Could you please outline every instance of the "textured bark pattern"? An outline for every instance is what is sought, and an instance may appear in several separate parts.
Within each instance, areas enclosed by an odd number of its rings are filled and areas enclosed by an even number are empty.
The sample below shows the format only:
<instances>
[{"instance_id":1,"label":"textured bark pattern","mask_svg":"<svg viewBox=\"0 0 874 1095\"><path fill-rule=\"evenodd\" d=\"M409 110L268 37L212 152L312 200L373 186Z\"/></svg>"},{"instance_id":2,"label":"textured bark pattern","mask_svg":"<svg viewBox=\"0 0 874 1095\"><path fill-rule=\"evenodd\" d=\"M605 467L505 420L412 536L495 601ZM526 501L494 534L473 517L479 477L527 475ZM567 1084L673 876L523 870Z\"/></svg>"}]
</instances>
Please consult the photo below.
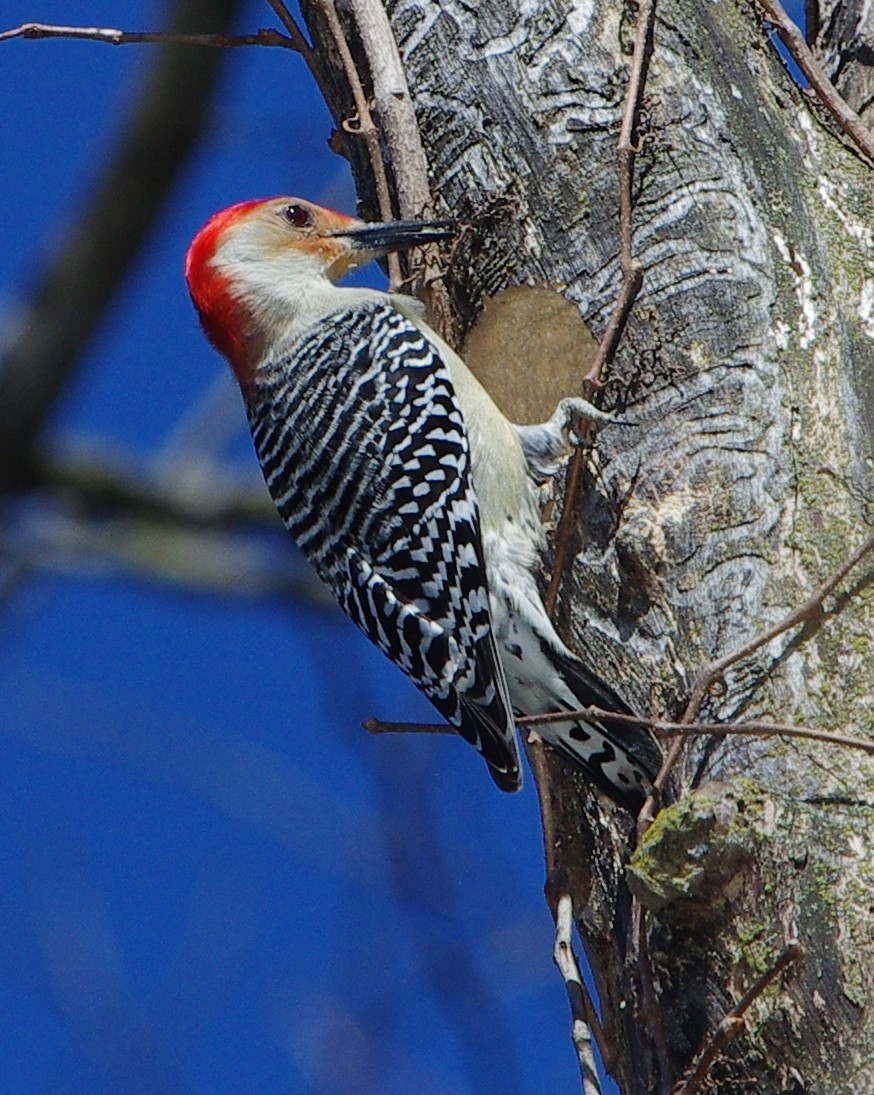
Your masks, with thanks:
<instances>
[{"instance_id":1,"label":"textured bark pattern","mask_svg":"<svg viewBox=\"0 0 874 1095\"><path fill-rule=\"evenodd\" d=\"M870 515L874 387L874 257L870 173L809 110L780 67L750 7L659 0L636 166L634 251L646 275L606 395L639 426L603 429L583 508L573 572L561 595L567 637L589 664L641 708L676 713L700 665L730 650L801 602L863 538ZM733 1044L713 1074L718 1092L854 1092L874 1091L874 934L874 767L869 759L824 746L735 738L696 743L683 763L682 788L711 782L709 789L667 810L635 857L633 886L654 912L653 952L670 1065L680 1074L707 1033L796 930L810 955L802 971L753 1007L746 1036ZM467 325L485 296L517 283L550 284L574 302L595 333L603 331L620 286L615 148L634 24L622 6L589 0L521 0L474 4L453 0L390 0L388 7L414 97L438 205L471 224L454 253L449 286ZM725 692L710 702L709 715L755 715L874 735L874 600L870 565L840 617L779 639L729 673ZM625 1092L649 1094L663 1086L637 992L620 863L629 850L613 820L563 787L561 830L586 810L594 840L590 901L582 919ZM365 194L368 178L353 150Z\"/></svg>"}]
</instances>

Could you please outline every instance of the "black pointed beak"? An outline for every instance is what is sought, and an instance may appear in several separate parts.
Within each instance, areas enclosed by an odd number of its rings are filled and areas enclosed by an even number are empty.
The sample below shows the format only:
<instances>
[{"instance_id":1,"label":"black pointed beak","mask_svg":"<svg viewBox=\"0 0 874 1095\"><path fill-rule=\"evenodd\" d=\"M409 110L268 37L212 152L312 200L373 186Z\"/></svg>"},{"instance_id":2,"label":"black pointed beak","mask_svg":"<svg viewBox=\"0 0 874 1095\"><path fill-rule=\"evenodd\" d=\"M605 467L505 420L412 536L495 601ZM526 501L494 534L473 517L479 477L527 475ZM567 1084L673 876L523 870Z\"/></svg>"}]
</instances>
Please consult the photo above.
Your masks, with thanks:
<instances>
[{"instance_id":1,"label":"black pointed beak","mask_svg":"<svg viewBox=\"0 0 874 1095\"><path fill-rule=\"evenodd\" d=\"M367 224L357 227L334 231L331 236L347 238L356 248L377 254L399 251L453 237L458 233L453 221L447 220L433 221L404 221Z\"/></svg>"}]
</instances>

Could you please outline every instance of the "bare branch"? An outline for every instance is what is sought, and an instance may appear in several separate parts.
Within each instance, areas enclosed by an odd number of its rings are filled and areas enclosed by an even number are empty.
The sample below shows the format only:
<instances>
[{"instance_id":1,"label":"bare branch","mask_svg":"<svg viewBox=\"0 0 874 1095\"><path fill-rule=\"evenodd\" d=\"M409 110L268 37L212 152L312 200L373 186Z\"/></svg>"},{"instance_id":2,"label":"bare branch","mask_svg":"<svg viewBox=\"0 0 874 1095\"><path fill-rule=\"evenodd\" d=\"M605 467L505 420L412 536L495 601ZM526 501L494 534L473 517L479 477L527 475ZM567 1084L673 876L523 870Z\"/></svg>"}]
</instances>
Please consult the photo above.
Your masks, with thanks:
<instances>
[{"instance_id":1,"label":"bare branch","mask_svg":"<svg viewBox=\"0 0 874 1095\"><path fill-rule=\"evenodd\" d=\"M710 687L721 678L727 668L756 651L786 631L799 625L819 619L824 612L824 601L862 559L874 549L874 530L863 543L855 550L841 567L809 598L800 606L770 628L756 635L746 643L710 663L699 676L687 708L687 713L691 713L688 720L684 714L683 722L691 721L697 713Z\"/></svg>"},{"instance_id":2,"label":"bare branch","mask_svg":"<svg viewBox=\"0 0 874 1095\"><path fill-rule=\"evenodd\" d=\"M600 342L593 364L584 378L582 395L588 398L600 386L604 370L612 363L624 327L642 284L643 272L633 257L632 188L636 147L634 137L648 57L651 50L655 0L640 0L637 13L635 36L619 141L617 148L619 179L620 258L623 281L619 298ZM564 574L574 523L577 493L584 457L583 447L577 447L572 458L568 473L562 508L555 535L554 561L544 600L548 613L554 615L559 588Z\"/></svg>"},{"instance_id":3,"label":"bare branch","mask_svg":"<svg viewBox=\"0 0 874 1095\"><path fill-rule=\"evenodd\" d=\"M390 23L381 0L350 0L350 5L367 59L373 87L373 103L389 154L396 187L400 217L409 219L429 214L433 207L426 159L406 77Z\"/></svg>"},{"instance_id":4,"label":"bare branch","mask_svg":"<svg viewBox=\"0 0 874 1095\"><path fill-rule=\"evenodd\" d=\"M714 660L700 673L681 720L681 725L687 727L693 723L710 688L731 665L754 652L790 628L818 619L823 613L824 601L846 576L874 547L874 530L837 571L804 603L776 624L722 657ZM662 792L672 771L683 751L686 739L681 733L673 740L654 783L655 792L647 797L638 817L638 836L642 835L653 821L656 809L656 795ZM795 736L811 736L799 733Z\"/></svg>"},{"instance_id":5,"label":"bare branch","mask_svg":"<svg viewBox=\"0 0 874 1095\"><path fill-rule=\"evenodd\" d=\"M327 89L322 79L320 68L317 63L314 50L305 37L299 25L283 0L267 0L279 20L285 27L296 49L302 56L309 70L327 103L328 99Z\"/></svg>"},{"instance_id":6,"label":"bare branch","mask_svg":"<svg viewBox=\"0 0 874 1095\"><path fill-rule=\"evenodd\" d=\"M555 915L556 931L554 949L554 960L564 980L572 1013L572 1038L577 1055L584 1095L603 1095L596 1069L588 1017L594 1011L582 978L572 942L573 918L573 902L570 894L561 894L556 904Z\"/></svg>"},{"instance_id":7,"label":"bare branch","mask_svg":"<svg viewBox=\"0 0 874 1095\"><path fill-rule=\"evenodd\" d=\"M0 32L0 41L16 39L40 39L59 38L98 41L113 45L142 44L146 43L184 45L224 49L238 47L255 46L279 47L302 52L298 44L289 37L271 28L262 28L254 33L245 35L203 34L190 34L166 32L133 32L112 28L69 26L29 22L13 28Z\"/></svg>"},{"instance_id":8,"label":"bare branch","mask_svg":"<svg viewBox=\"0 0 874 1095\"><path fill-rule=\"evenodd\" d=\"M630 243L630 209L628 213L627 229L629 236L627 266L624 254L621 259L623 268L623 283L619 298L601 340L592 365L584 378L584 395L588 398L601 384L601 378L606 367L613 361L618 344L626 322L643 282L643 269L631 258ZM628 198L625 198L626 190L621 189L622 207L630 200L631 172L631 154L623 157L621 172L627 174ZM621 230L624 238L626 230L624 224Z\"/></svg>"},{"instance_id":9,"label":"bare branch","mask_svg":"<svg viewBox=\"0 0 874 1095\"><path fill-rule=\"evenodd\" d=\"M593 706L577 710L518 717L516 721L519 726L533 726L556 722L565 722L574 717L590 721L600 721L642 726L650 729L658 735L669 737L679 734L688 736L729 735L768 737L776 736L803 738L859 750L874 755L874 742L854 736L844 735L800 725L753 721L737 723L699 722L684 723L624 714Z\"/></svg>"},{"instance_id":10,"label":"bare branch","mask_svg":"<svg viewBox=\"0 0 874 1095\"><path fill-rule=\"evenodd\" d=\"M570 549L570 542L573 531L574 516L584 458L583 449L577 446L570 461L568 468L561 514L556 527L553 564L547 588L544 594L544 604L550 617L554 617L559 589L564 576L564 572Z\"/></svg>"},{"instance_id":11,"label":"bare branch","mask_svg":"<svg viewBox=\"0 0 874 1095\"><path fill-rule=\"evenodd\" d=\"M432 215L433 207L427 162L408 84L391 25L382 0L350 0L350 5L367 59L373 87L373 102L389 155L401 217L409 219ZM442 280L438 247L423 248L424 267L421 273L421 294L436 329L450 341L454 341L455 325L448 294Z\"/></svg>"},{"instance_id":12,"label":"bare branch","mask_svg":"<svg viewBox=\"0 0 874 1095\"><path fill-rule=\"evenodd\" d=\"M373 735L384 734L424 733L429 734L457 734L456 728L448 723L439 724L421 723L409 723L385 721L370 717L362 721L362 727Z\"/></svg>"},{"instance_id":13,"label":"bare branch","mask_svg":"<svg viewBox=\"0 0 874 1095\"><path fill-rule=\"evenodd\" d=\"M623 277L622 292L601 341L594 361L584 383L584 396L590 396L600 385L604 369L612 362L626 320L642 284L643 272L633 255L632 190L635 156L637 148L634 138L647 60L652 47L652 32L656 0L640 0L638 7L632 60L626 92L622 124L617 149L619 175L620 261Z\"/></svg>"},{"instance_id":14,"label":"bare branch","mask_svg":"<svg viewBox=\"0 0 874 1095\"><path fill-rule=\"evenodd\" d=\"M191 477L183 473L150 475L105 446L86 446L81 444L41 456L35 466L33 481L37 488L75 499L78 504L99 509L164 520L192 527L215 527L252 526L277 529L281 526L267 492L260 480L231 473L226 469L211 474L201 471Z\"/></svg>"},{"instance_id":15,"label":"bare branch","mask_svg":"<svg viewBox=\"0 0 874 1095\"><path fill-rule=\"evenodd\" d=\"M874 165L874 136L857 114L840 95L816 59L798 26L791 20L778 0L758 0L758 4L807 79L820 101L844 133L848 135L869 160Z\"/></svg>"},{"instance_id":16,"label":"bare branch","mask_svg":"<svg viewBox=\"0 0 874 1095\"><path fill-rule=\"evenodd\" d=\"M313 0L316 6L324 16L339 54L356 109L356 119L346 119L343 127L347 132L359 136L365 143L375 182L381 220L388 221L394 219L394 211L382 151L379 132L374 122L367 97L333 0ZM399 257L393 253L387 259L390 281L393 288L399 287L402 279Z\"/></svg>"},{"instance_id":17,"label":"bare branch","mask_svg":"<svg viewBox=\"0 0 874 1095\"><path fill-rule=\"evenodd\" d=\"M645 727L663 737L688 736L719 736L792 737L817 741L845 748L856 749L874 756L874 742L850 735L844 735L800 725L752 721L739 723L698 722L682 723L623 714L594 706L587 708L516 717L516 725L520 727L534 727L551 723L563 723L575 719L590 721L614 722ZM372 734L397 733L455 733L455 728L448 724L387 722L371 717L363 722L362 726Z\"/></svg>"},{"instance_id":18,"label":"bare branch","mask_svg":"<svg viewBox=\"0 0 874 1095\"><path fill-rule=\"evenodd\" d=\"M764 737L792 737L818 741L844 748L856 749L874 756L874 742L853 736L818 730L810 727L787 724L775 724L764 722L744 722L736 724L702 723L659 723L651 724L651 728L657 735L670 737L676 735L696 736L707 735L730 735Z\"/></svg>"},{"instance_id":19,"label":"bare branch","mask_svg":"<svg viewBox=\"0 0 874 1095\"><path fill-rule=\"evenodd\" d=\"M179 523L146 514L91 518L59 505L29 506L25 515L12 522L5 519L0 537L0 562L5 575L0 595L6 592L7 582L19 575L35 571L106 576L120 573L145 578L188 591L225 597L290 598L333 609L333 598L307 565L289 553L278 535L274 543L230 529Z\"/></svg>"},{"instance_id":20,"label":"bare branch","mask_svg":"<svg viewBox=\"0 0 874 1095\"><path fill-rule=\"evenodd\" d=\"M674 1074L671 1066L658 998L655 989L655 981L649 948L647 918L647 913L638 900L634 899L632 905L632 924L631 937L639 978L640 1005L636 1017L650 1032L660 1079L660 1092L665 1093L669 1090Z\"/></svg>"}]
</instances>

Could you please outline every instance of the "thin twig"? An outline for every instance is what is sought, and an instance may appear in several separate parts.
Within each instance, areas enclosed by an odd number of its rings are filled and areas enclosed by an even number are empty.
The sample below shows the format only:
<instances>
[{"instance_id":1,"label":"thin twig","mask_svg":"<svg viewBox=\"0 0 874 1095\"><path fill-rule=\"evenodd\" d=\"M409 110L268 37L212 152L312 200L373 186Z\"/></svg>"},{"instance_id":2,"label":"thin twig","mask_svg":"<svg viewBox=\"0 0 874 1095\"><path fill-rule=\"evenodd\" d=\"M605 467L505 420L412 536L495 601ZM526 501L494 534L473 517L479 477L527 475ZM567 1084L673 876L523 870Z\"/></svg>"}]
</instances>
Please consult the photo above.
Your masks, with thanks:
<instances>
[{"instance_id":1,"label":"thin twig","mask_svg":"<svg viewBox=\"0 0 874 1095\"><path fill-rule=\"evenodd\" d=\"M791 20L778 0L757 0L767 19L771 23L790 54L808 80L816 95L843 132L847 134L870 161L874 162L874 136L871 131L838 92L816 59L799 27Z\"/></svg>"},{"instance_id":2,"label":"thin twig","mask_svg":"<svg viewBox=\"0 0 874 1095\"><path fill-rule=\"evenodd\" d=\"M550 778L544 743L535 735L525 735L524 742L536 787L540 807L546 866L546 880L545 891L547 902L556 924L558 945L559 919L562 914L572 918L572 897L568 896L572 890L579 900L584 902L587 886L574 885L566 872L561 871L560 858L562 851L567 852L567 843L556 823L555 810L554 783ZM602 1026L584 981L578 978L582 1008L581 1012L569 986L568 990L573 1015L584 1019L596 1043L605 1067L610 1072L615 1060L615 1051L608 1043ZM570 904L564 912L560 902L565 896ZM570 947L570 928L563 935Z\"/></svg>"},{"instance_id":3,"label":"thin twig","mask_svg":"<svg viewBox=\"0 0 874 1095\"><path fill-rule=\"evenodd\" d=\"M714 735L729 735L763 737L792 737L818 741L840 747L856 749L874 756L874 742L853 736L818 730L810 727L785 724L773 724L765 722L746 722L735 724L703 723L672 723L656 724L652 726L653 732L660 736L684 735L689 736Z\"/></svg>"},{"instance_id":4,"label":"thin twig","mask_svg":"<svg viewBox=\"0 0 874 1095\"><path fill-rule=\"evenodd\" d=\"M456 734L456 728L448 723L437 724L423 723L412 723L385 721L370 717L362 721L362 727L370 733L375 735L382 734L398 734L407 733L430 734Z\"/></svg>"},{"instance_id":5,"label":"thin twig","mask_svg":"<svg viewBox=\"0 0 874 1095\"><path fill-rule=\"evenodd\" d=\"M577 720L612 722L645 727L662 737L688 736L717 736L792 737L818 741L840 747L857 749L874 756L874 741L799 725L752 721L739 723L699 722L683 723L624 714L593 706L585 708L518 717L514 720L519 727L531 727ZM362 725L372 734L393 733L425 733L444 734L455 733L455 728L448 724L384 722L375 718L368 718Z\"/></svg>"},{"instance_id":6,"label":"thin twig","mask_svg":"<svg viewBox=\"0 0 874 1095\"><path fill-rule=\"evenodd\" d=\"M550 617L554 617L555 613L558 591L564 575L564 571L570 547L575 507L583 465L583 449L577 446L569 464L561 514L556 527L553 565L548 585L544 595L544 605Z\"/></svg>"},{"instance_id":7,"label":"thin twig","mask_svg":"<svg viewBox=\"0 0 874 1095\"><path fill-rule=\"evenodd\" d=\"M579 965L572 945L573 915L573 902L570 894L561 894L557 901L555 911L556 932L554 950L554 960L564 980L572 1015L572 1038L577 1055L584 1095L603 1095L595 1065L589 1021L589 1015L595 1012L580 973Z\"/></svg>"},{"instance_id":8,"label":"thin twig","mask_svg":"<svg viewBox=\"0 0 874 1095\"><path fill-rule=\"evenodd\" d=\"M632 307L642 285L643 277L642 269L634 260L624 280L619 298L601 340L591 367L584 378L584 396L588 397L601 386L601 376L608 365L613 361L619 340ZM626 265L623 261L623 273Z\"/></svg>"},{"instance_id":9,"label":"thin twig","mask_svg":"<svg viewBox=\"0 0 874 1095\"><path fill-rule=\"evenodd\" d=\"M614 712L594 706L586 708L527 716L519 716L514 720L519 727L543 725L577 720L613 722L644 727L661 737L725 736L784 737L812 740L839 747L856 749L874 756L874 742L859 737L820 730L808 726L754 721L737 723L697 722L686 723L655 719ZM386 722L375 718L369 718L361 725L372 734L397 733L419 733L448 734L456 732L454 727L448 724Z\"/></svg>"},{"instance_id":10,"label":"thin twig","mask_svg":"<svg viewBox=\"0 0 874 1095\"><path fill-rule=\"evenodd\" d=\"M824 741L826 745L837 746L846 749L859 749L874 756L874 742L847 734L833 734L831 730L818 730L811 726L798 726L788 723L672 723L662 718L646 718L641 715L627 715L601 707L580 707L578 711L554 711L541 715L519 715L516 719L516 726L544 726L550 723L569 723L577 719L587 722L622 723L627 726L644 726L660 737L695 737L733 735L756 738L806 738L811 741ZM371 734L456 734L456 728L446 723L387 723L378 718L367 718L362 725Z\"/></svg>"},{"instance_id":11,"label":"thin twig","mask_svg":"<svg viewBox=\"0 0 874 1095\"><path fill-rule=\"evenodd\" d=\"M251 46L279 47L301 52L300 45L291 38L273 29L263 28L251 34L241 35L201 34L180 34L165 32L133 32L112 28L56 25L33 22L28 23L0 32L0 41L15 39L38 39L59 38L98 41L113 45L153 43L166 44L175 44L215 48L229 48Z\"/></svg>"},{"instance_id":12,"label":"thin twig","mask_svg":"<svg viewBox=\"0 0 874 1095\"><path fill-rule=\"evenodd\" d=\"M834 574L806 601L773 626L757 635L731 652L711 662L698 677L689 705L696 714L708 691L715 681L719 680L727 668L754 652L788 630L803 623L814 620L822 614L824 601L859 562L874 549L874 530Z\"/></svg>"},{"instance_id":13,"label":"thin twig","mask_svg":"<svg viewBox=\"0 0 874 1095\"><path fill-rule=\"evenodd\" d=\"M297 51L301 54L323 94L325 90L316 62L315 53L312 47L306 39L299 25L282 0L267 0L277 17L286 29Z\"/></svg>"},{"instance_id":14,"label":"thin twig","mask_svg":"<svg viewBox=\"0 0 874 1095\"><path fill-rule=\"evenodd\" d=\"M369 102L339 18L334 0L314 0L315 5L322 13L330 30L339 54L356 109L356 119L346 119L344 126L345 131L361 137L365 144L374 178L381 220L389 221L395 218L383 156L379 132L374 122ZM393 252L387 257L390 285L395 289L401 285L402 277L399 256Z\"/></svg>"},{"instance_id":15,"label":"thin twig","mask_svg":"<svg viewBox=\"0 0 874 1095\"><path fill-rule=\"evenodd\" d=\"M848 574L874 547L874 530L863 543L855 550L841 567L805 602L773 626L722 657L714 660L700 673L680 722L683 728L693 724L710 687L723 676L725 670L738 661L751 654L789 629L822 616L825 600ZM654 784L655 792L648 796L638 816L638 836L642 835L652 822L656 811L656 800L665 786L670 773L682 754L686 738L678 735L671 744Z\"/></svg>"},{"instance_id":16,"label":"thin twig","mask_svg":"<svg viewBox=\"0 0 874 1095\"><path fill-rule=\"evenodd\" d=\"M580 710L518 717L515 722L521 726L564 722L574 718L590 721L601 721L641 726L652 730L656 735L668 737L680 734L688 736L727 735L769 737L775 736L803 738L843 747L853 748L874 755L874 742L862 738L825 731L801 725L752 721L736 723L702 722L683 723L613 712L596 706L590 706Z\"/></svg>"},{"instance_id":17,"label":"thin twig","mask_svg":"<svg viewBox=\"0 0 874 1095\"><path fill-rule=\"evenodd\" d=\"M640 105L646 60L651 40L655 6L655 0L639 0L634 43L618 146L620 259L623 281L618 300L600 342L593 364L583 381L583 395L588 398L601 384L604 371L613 361L621 334L642 284L643 272L633 257L632 187L636 147L634 141L636 121ZM584 449L578 446L570 463L561 513L556 530L553 568L544 598L544 602L549 615L554 615L559 587L563 577L573 529L577 490L584 458Z\"/></svg>"},{"instance_id":18,"label":"thin twig","mask_svg":"<svg viewBox=\"0 0 874 1095\"><path fill-rule=\"evenodd\" d=\"M354 18L368 64L373 87L373 104L389 154L396 186L399 215L406 219L428 215L433 205L426 159L406 77L388 16L381 0L349 0L349 6Z\"/></svg>"},{"instance_id":19,"label":"thin twig","mask_svg":"<svg viewBox=\"0 0 874 1095\"><path fill-rule=\"evenodd\" d=\"M559 836L556 830L554 805L543 743L535 734L524 737L524 744L537 792L540 811L546 871L546 885L547 899L549 904L553 883L557 880Z\"/></svg>"},{"instance_id":20,"label":"thin twig","mask_svg":"<svg viewBox=\"0 0 874 1095\"><path fill-rule=\"evenodd\" d=\"M572 899L568 894L575 893L579 902L584 903L591 884L563 870L561 859L566 856L573 841L569 841L556 819L556 784L550 777L548 756L545 745L536 734L523 736L524 743L534 779L540 808L546 867L545 895L557 929L556 947L560 937L566 941L576 974L575 987L565 977L574 1023L573 1036L583 1074L584 1091L587 1078L583 1066L581 1042L591 1034L595 1041L606 1069L611 1071L615 1063L615 1049L609 1045L598 1015L584 982L579 976L579 971L572 949L570 927L564 922L559 926L560 917L569 917L572 921ZM586 1029L577 1030L577 1019L583 1020ZM567 908L561 905L562 898L566 898Z\"/></svg>"},{"instance_id":21,"label":"thin twig","mask_svg":"<svg viewBox=\"0 0 874 1095\"><path fill-rule=\"evenodd\" d=\"M309 71L315 82L325 103L333 112L331 91L325 78L322 65L313 47L307 40L297 21L282 0L267 0L270 6L287 31L296 48L305 62ZM342 120L334 118L340 125Z\"/></svg>"},{"instance_id":22,"label":"thin twig","mask_svg":"<svg viewBox=\"0 0 874 1095\"><path fill-rule=\"evenodd\" d=\"M635 140L635 127L641 99L645 64L651 40L655 6L655 0L640 0L637 15L632 60L626 92L623 117L617 149L619 176L619 191L620 261L623 277L622 292L601 341L593 363L585 379L589 394L600 386L604 369L612 362L622 329L642 283L642 270L633 255L632 191L635 155L637 151Z\"/></svg>"},{"instance_id":23,"label":"thin twig","mask_svg":"<svg viewBox=\"0 0 874 1095\"><path fill-rule=\"evenodd\" d=\"M692 1095L699 1090L716 1059L725 1046L742 1032L745 1026L745 1016L751 1005L787 967L800 961L805 957L805 949L797 940L788 944L769 970L756 980L734 1008L727 1013L700 1052L688 1074L672 1089L672 1095Z\"/></svg>"}]
</instances>

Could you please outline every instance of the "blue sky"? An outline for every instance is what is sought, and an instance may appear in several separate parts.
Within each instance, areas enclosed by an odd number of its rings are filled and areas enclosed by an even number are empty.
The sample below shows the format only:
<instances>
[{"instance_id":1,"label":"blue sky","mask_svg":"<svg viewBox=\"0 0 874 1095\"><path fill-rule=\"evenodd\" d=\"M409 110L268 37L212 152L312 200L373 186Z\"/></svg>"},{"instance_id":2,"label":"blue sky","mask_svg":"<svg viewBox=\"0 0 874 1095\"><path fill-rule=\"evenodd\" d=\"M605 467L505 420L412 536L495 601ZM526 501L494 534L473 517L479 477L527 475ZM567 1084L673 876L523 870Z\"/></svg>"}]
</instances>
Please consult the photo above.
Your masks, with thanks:
<instances>
[{"instance_id":1,"label":"blue sky","mask_svg":"<svg viewBox=\"0 0 874 1095\"><path fill-rule=\"evenodd\" d=\"M15 512L15 531L40 551L20 580L5 584L0 652L0 1015L0 1090L13 1094L259 1092L456 1095L577 1091L579 1082L569 1040L567 1002L551 960L551 921L542 896L542 851L533 785L515 797L498 793L473 749L452 738L370 738L359 728L362 717L430 719L426 702L338 613L295 600L197 592L168 585L103 558L48 551L67 530L64 508L44 506ZM136 266L122 287L50 426L53 444L94 440L145 470L180 459L172 441L198 407L234 408L238 398L222 364L200 335L181 277L182 258L191 236L213 211L242 198L292 192L354 212L354 194L344 164L327 149L330 120L298 57L283 50L238 50L225 70L210 126ZM95 43L13 41L0 44L4 109L0 114L0 339L26 301L31 281L90 191L149 63L149 47L112 48ZM2 25L31 20L150 29L159 26L162 4L144 2L5 0ZM237 424L211 457L214 471L259 480L239 408ZM274 24L267 4L252 2L239 30ZM285 560L285 541L268 537L271 560Z\"/></svg>"},{"instance_id":2,"label":"blue sky","mask_svg":"<svg viewBox=\"0 0 874 1095\"><path fill-rule=\"evenodd\" d=\"M7 1092L421 1092L425 1095L575 1090L566 999L551 961L551 921L542 897L542 854L533 786L513 798L497 793L476 753L458 739L371 739L359 726L365 716L430 718L422 697L337 613L286 600L191 593L97 559L69 560L44 550L63 530L62 512L43 506L15 526L43 548L35 565L4 599L0 670L4 717L0 735L0 1006L8 1031L0 1046L0 1090ZM239 396L197 327L180 272L189 238L213 211L242 198L294 192L354 212L354 195L344 163L327 149L330 120L297 56L277 49L236 52L225 72L208 135L107 316L50 427L54 444L94 439L147 471L205 396L234 409ZM92 42L15 42L2 44L4 110L0 119L0 324L12 324L33 277L90 190L149 63L149 47L112 48ZM5 27L27 19L144 29L159 25L159 3L4 3ZM221 466L259 482L241 410ZM273 23L267 4L252 3L240 30Z\"/></svg>"}]
</instances>

